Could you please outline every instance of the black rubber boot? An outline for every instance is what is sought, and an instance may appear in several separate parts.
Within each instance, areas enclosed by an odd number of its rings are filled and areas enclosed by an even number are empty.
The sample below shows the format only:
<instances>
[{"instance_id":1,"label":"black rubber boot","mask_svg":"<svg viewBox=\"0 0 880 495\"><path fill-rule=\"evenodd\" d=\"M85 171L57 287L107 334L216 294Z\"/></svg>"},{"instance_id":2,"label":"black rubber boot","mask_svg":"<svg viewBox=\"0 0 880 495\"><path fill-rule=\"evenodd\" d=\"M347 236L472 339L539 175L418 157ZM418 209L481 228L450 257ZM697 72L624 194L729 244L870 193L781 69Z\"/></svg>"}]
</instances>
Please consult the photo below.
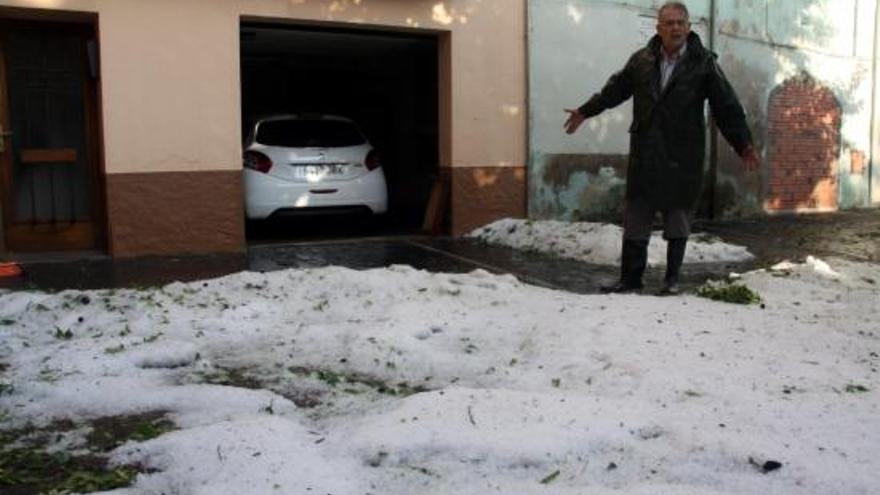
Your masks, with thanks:
<instances>
[{"instance_id":1,"label":"black rubber boot","mask_svg":"<svg viewBox=\"0 0 880 495\"><path fill-rule=\"evenodd\" d=\"M621 272L620 279L615 283L611 285L604 285L600 287L600 291L604 293L622 293L639 291L643 288L642 277L647 264L647 252L649 240L624 240L623 242L621 257Z\"/></svg>"},{"instance_id":2,"label":"black rubber boot","mask_svg":"<svg viewBox=\"0 0 880 495\"><path fill-rule=\"evenodd\" d=\"M681 238L677 239L669 239L667 247L667 264L663 287L659 291L658 295L676 295L680 294L681 290L679 286L680 275L680 271L683 264L687 242L687 238Z\"/></svg>"}]
</instances>

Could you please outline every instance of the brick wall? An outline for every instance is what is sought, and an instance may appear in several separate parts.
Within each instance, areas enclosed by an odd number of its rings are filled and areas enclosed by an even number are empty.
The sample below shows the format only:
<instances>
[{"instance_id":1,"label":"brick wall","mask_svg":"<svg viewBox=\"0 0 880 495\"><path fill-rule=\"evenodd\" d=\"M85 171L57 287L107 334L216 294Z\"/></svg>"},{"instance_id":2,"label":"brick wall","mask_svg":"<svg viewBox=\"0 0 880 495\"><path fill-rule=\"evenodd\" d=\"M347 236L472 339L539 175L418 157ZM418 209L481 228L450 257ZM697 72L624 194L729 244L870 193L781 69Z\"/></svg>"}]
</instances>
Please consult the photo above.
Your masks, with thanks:
<instances>
[{"instance_id":1,"label":"brick wall","mask_svg":"<svg viewBox=\"0 0 880 495\"><path fill-rule=\"evenodd\" d=\"M841 109L839 104L830 90L820 85L808 76L804 75L790 79L774 90L769 100L768 113L768 141L769 175L765 206L769 211L820 210L836 209L838 204L838 163L840 148Z\"/></svg>"}]
</instances>

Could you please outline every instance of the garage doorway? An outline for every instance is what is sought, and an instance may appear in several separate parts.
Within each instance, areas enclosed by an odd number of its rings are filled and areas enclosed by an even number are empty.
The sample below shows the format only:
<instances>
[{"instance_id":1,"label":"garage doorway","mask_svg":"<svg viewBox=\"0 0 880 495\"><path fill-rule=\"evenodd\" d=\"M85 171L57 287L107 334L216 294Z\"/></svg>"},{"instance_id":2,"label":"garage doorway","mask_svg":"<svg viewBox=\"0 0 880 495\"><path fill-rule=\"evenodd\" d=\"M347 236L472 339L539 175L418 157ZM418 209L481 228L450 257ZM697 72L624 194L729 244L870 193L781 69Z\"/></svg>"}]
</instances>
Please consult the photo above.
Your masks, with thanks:
<instances>
[{"instance_id":1,"label":"garage doorway","mask_svg":"<svg viewBox=\"0 0 880 495\"><path fill-rule=\"evenodd\" d=\"M252 129L255 121L266 116L281 114L332 114L354 120L380 155L388 187L388 212L376 217L352 215L287 215L273 217L266 221L248 222L248 239L252 241L418 234L421 229L432 188L439 174L438 106L439 90L438 37L431 34L394 32L338 27L292 25L261 22L242 22L240 29L242 110L242 142Z\"/></svg>"}]
</instances>

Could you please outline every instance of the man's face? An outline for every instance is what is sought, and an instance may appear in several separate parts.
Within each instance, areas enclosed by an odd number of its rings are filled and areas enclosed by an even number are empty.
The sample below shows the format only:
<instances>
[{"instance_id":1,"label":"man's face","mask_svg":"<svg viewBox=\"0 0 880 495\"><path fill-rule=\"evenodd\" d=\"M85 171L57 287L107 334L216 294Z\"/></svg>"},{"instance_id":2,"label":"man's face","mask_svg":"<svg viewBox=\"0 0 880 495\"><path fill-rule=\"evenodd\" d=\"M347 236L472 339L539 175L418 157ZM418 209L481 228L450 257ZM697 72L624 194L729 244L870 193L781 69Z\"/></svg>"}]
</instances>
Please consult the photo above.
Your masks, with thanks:
<instances>
[{"instance_id":1,"label":"man's face","mask_svg":"<svg viewBox=\"0 0 880 495\"><path fill-rule=\"evenodd\" d=\"M686 42L690 29L690 24L683 10L675 8L666 8L660 15L657 26L657 32L661 39L663 46L667 52L673 52L679 49Z\"/></svg>"}]
</instances>

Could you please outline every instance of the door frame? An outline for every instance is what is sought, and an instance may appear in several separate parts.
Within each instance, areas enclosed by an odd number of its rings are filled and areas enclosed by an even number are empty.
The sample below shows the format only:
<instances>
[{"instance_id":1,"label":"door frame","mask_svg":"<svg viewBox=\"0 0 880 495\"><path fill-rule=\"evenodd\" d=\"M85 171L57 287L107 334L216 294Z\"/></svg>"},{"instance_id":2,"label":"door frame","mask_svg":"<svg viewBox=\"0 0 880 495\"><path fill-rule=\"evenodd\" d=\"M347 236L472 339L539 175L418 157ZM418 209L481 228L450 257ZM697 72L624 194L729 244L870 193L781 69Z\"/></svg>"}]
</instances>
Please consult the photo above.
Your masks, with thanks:
<instances>
[{"instance_id":1,"label":"door frame","mask_svg":"<svg viewBox=\"0 0 880 495\"><path fill-rule=\"evenodd\" d=\"M76 31L92 38L95 42L86 49L83 59L85 72L92 71L92 76L86 76L83 98L87 157L90 177L92 230L89 234L92 240L90 247L73 246L73 250L95 250L107 253L108 216L106 205L106 179L103 135L102 86L100 64L100 51L98 13L89 12L48 10L7 7L0 7L0 24L29 29L43 29L59 31ZM5 53L0 49L0 120L10 123ZM0 204L0 247L0 257L5 257L10 253L5 212ZM40 247L42 242L37 235L34 242L28 243L15 252L37 253L51 251ZM3 197L7 197L12 191L6 190L11 183L3 180ZM7 167L2 173L7 174L11 168ZM63 247L51 250L68 250Z\"/></svg>"}]
</instances>

